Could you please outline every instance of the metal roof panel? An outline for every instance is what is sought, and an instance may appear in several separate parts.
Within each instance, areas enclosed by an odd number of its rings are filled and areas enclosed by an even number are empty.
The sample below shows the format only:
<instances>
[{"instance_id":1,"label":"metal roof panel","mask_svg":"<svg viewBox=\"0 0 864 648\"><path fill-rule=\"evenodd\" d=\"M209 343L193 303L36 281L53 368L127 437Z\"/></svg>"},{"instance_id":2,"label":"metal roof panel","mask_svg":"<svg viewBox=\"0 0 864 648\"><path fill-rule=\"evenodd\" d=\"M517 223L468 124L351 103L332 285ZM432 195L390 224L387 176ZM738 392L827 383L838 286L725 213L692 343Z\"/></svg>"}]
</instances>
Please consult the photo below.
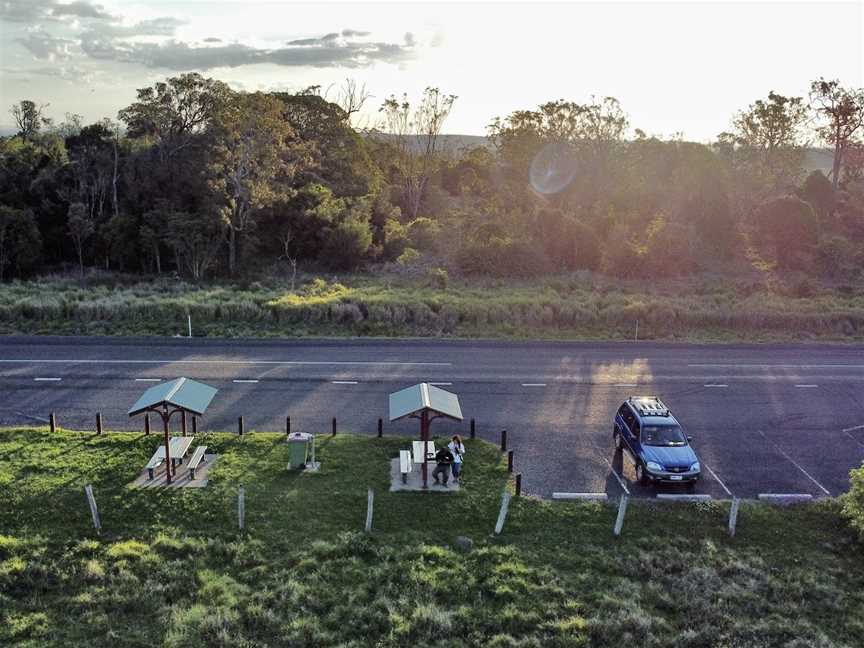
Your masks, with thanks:
<instances>
[{"instance_id":1,"label":"metal roof panel","mask_svg":"<svg viewBox=\"0 0 864 648\"><path fill-rule=\"evenodd\" d=\"M165 404L182 409L198 415L203 415L218 390L208 385L182 377L153 386L145 391L128 412L129 416L134 416L154 407Z\"/></svg>"},{"instance_id":2,"label":"metal roof panel","mask_svg":"<svg viewBox=\"0 0 864 648\"><path fill-rule=\"evenodd\" d=\"M390 421L394 421L428 409L436 413L459 421L463 419L457 395L451 393L427 383L421 383L390 394L389 399Z\"/></svg>"}]
</instances>

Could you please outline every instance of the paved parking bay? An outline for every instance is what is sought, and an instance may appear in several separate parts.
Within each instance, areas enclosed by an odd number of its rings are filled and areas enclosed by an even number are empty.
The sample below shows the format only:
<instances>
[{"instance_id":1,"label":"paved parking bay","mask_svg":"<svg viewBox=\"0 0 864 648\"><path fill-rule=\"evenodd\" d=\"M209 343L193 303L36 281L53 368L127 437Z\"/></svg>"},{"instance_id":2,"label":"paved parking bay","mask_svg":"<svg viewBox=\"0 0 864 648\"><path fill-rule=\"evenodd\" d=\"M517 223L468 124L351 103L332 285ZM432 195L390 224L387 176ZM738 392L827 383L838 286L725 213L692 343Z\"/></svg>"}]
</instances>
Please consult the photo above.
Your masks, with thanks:
<instances>
[{"instance_id":1,"label":"paved parking bay","mask_svg":"<svg viewBox=\"0 0 864 648\"><path fill-rule=\"evenodd\" d=\"M456 341L248 341L133 339L3 338L0 342L0 425L46 424L49 411L56 412L61 426L92 430L98 410L109 429L141 430L141 421L127 419L126 410L144 389L158 381L182 375L212 384L220 390L201 429L236 431L237 416L243 415L248 430L283 430L288 414L294 431L327 432L335 415L340 431L375 433L379 416L386 419L388 393L425 379L458 394L467 420L462 425L438 420L431 427L436 435L468 434L468 418L476 418L478 436L497 443L504 428L528 493L550 498L553 492L621 494L625 488L637 497L653 497L657 490L637 485L630 461L614 452L611 435L612 415L623 399L633 394L659 395L694 438L693 444L703 466L703 477L693 492L719 499L735 496L753 499L764 493L834 496L848 489L848 471L864 461L864 347L820 345L779 346L478 342ZM416 421L385 425L385 434L417 435ZM663 488L664 493L687 493L686 488Z\"/></svg>"}]
</instances>

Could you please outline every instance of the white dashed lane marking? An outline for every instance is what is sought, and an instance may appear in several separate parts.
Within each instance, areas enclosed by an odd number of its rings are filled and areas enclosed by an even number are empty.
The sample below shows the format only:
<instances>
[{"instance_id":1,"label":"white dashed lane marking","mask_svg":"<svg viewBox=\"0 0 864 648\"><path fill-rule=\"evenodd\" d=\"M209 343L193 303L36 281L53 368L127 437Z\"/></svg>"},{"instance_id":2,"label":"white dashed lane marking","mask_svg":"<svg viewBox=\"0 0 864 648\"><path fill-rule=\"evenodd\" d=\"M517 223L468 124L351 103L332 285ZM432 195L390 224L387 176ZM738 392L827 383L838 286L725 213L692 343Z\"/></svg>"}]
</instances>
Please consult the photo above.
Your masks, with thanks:
<instances>
[{"instance_id":1,"label":"white dashed lane marking","mask_svg":"<svg viewBox=\"0 0 864 648\"><path fill-rule=\"evenodd\" d=\"M521 386L524 387L547 387L546 383L522 383Z\"/></svg>"},{"instance_id":2,"label":"white dashed lane marking","mask_svg":"<svg viewBox=\"0 0 864 648\"><path fill-rule=\"evenodd\" d=\"M33 381L40 382L58 382L62 380L60 377L38 377L33 379L35 380Z\"/></svg>"},{"instance_id":3,"label":"white dashed lane marking","mask_svg":"<svg viewBox=\"0 0 864 648\"><path fill-rule=\"evenodd\" d=\"M342 380L335 380L331 381L332 384L345 385L354 385L358 384L358 381Z\"/></svg>"},{"instance_id":4,"label":"white dashed lane marking","mask_svg":"<svg viewBox=\"0 0 864 648\"><path fill-rule=\"evenodd\" d=\"M252 384L260 382L256 379L235 379L231 382L238 383L248 383Z\"/></svg>"},{"instance_id":5,"label":"white dashed lane marking","mask_svg":"<svg viewBox=\"0 0 864 648\"><path fill-rule=\"evenodd\" d=\"M134 380L137 382L159 382L163 379L159 378L135 378Z\"/></svg>"},{"instance_id":6,"label":"white dashed lane marking","mask_svg":"<svg viewBox=\"0 0 864 648\"><path fill-rule=\"evenodd\" d=\"M818 384L796 384L795 387L798 388L818 388Z\"/></svg>"},{"instance_id":7,"label":"white dashed lane marking","mask_svg":"<svg viewBox=\"0 0 864 648\"><path fill-rule=\"evenodd\" d=\"M704 384L703 386L706 388L727 388L729 384Z\"/></svg>"}]
</instances>

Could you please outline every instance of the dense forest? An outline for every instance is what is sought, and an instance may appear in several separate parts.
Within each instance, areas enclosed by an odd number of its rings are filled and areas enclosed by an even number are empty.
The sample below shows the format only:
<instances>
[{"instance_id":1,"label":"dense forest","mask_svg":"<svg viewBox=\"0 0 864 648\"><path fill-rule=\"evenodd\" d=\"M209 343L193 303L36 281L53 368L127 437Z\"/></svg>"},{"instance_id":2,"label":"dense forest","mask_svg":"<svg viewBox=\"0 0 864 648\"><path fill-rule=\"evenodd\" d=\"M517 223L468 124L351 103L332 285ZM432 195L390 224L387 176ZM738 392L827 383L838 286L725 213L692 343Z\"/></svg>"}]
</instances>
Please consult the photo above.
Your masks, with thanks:
<instances>
[{"instance_id":1,"label":"dense forest","mask_svg":"<svg viewBox=\"0 0 864 648\"><path fill-rule=\"evenodd\" d=\"M864 267L864 91L819 78L807 97L787 97L772 92L730 117L730 128L709 145L651 136L632 126L620 102L610 97L580 103L558 100L492 120L487 146L448 148L442 135L457 98L431 87L416 101L394 95L382 102L374 128L356 128L355 121L370 96L350 80L331 101L316 86L300 93L239 93L217 80L186 73L138 91L137 100L112 119L86 125L75 114L56 124L44 118L41 106L26 99L10 108L19 133L0 140L0 278L9 280L48 271L97 268L127 273L174 274L191 279L253 277L316 270L350 271L379 264L409 267L425 264L451 274L525 278L584 269L619 277L669 278L695 272L734 273L745 267L799 271L821 278L846 281L861 278ZM831 172L807 171L804 162L808 145L828 146L834 156Z\"/></svg>"}]
</instances>

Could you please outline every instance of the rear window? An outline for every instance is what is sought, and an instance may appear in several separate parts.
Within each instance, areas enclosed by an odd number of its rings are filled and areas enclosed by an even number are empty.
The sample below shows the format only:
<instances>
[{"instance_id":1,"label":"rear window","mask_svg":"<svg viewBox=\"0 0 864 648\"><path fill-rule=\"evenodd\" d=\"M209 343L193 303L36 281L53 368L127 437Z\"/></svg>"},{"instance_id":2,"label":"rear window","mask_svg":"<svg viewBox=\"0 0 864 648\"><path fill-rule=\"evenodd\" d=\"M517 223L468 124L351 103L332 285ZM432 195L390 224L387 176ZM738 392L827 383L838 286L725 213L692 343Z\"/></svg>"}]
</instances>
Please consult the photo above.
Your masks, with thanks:
<instances>
[{"instance_id":1,"label":"rear window","mask_svg":"<svg viewBox=\"0 0 864 648\"><path fill-rule=\"evenodd\" d=\"M676 426L643 426L643 436L642 440L643 444L655 446L678 446L686 444L686 439L680 427Z\"/></svg>"}]
</instances>

